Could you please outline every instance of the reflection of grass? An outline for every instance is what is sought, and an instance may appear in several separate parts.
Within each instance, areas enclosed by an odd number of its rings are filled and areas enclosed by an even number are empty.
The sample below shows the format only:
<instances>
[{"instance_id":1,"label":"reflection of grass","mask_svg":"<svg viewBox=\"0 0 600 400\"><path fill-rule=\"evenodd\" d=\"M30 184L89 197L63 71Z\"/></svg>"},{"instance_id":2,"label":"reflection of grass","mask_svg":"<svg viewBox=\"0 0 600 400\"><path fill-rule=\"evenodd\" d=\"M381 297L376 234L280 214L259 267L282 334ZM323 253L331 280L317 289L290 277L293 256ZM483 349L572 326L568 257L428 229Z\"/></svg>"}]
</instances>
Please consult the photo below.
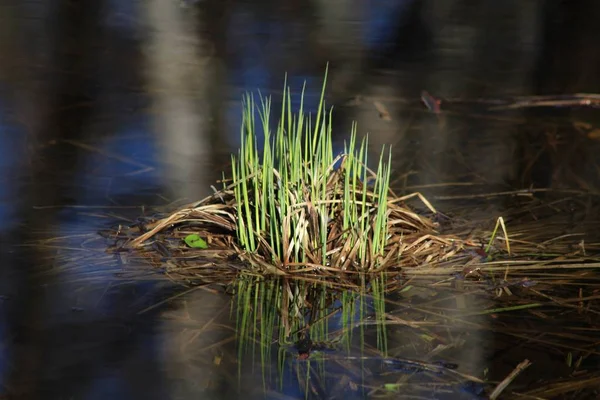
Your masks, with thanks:
<instances>
[{"instance_id":1,"label":"reflection of grass","mask_svg":"<svg viewBox=\"0 0 600 400\"><path fill-rule=\"evenodd\" d=\"M344 291L332 290L322 283L312 283L301 280L269 279L259 276L242 275L236 284L236 324L238 340L238 360L248 360L248 355L261 357L258 364L262 367L263 386L268 387L267 377L273 376L272 365L278 366L277 376L283 380L282 372L288 362L296 359L300 352L299 341L308 338L314 344L308 355L307 363L314 360L313 367L323 372L320 356L314 354L322 354L322 349L326 348L336 355L349 354L353 332L356 327L360 327L360 335L358 339L361 349L364 342L364 328L362 323L369 312L367 303L371 296L353 291ZM378 341L378 351L382 354L386 354L384 329L384 325L377 324L377 329L384 341ZM272 353L274 348L278 348L276 365ZM383 314L380 319L386 319ZM379 307L384 305L382 300Z\"/></svg>"}]
</instances>

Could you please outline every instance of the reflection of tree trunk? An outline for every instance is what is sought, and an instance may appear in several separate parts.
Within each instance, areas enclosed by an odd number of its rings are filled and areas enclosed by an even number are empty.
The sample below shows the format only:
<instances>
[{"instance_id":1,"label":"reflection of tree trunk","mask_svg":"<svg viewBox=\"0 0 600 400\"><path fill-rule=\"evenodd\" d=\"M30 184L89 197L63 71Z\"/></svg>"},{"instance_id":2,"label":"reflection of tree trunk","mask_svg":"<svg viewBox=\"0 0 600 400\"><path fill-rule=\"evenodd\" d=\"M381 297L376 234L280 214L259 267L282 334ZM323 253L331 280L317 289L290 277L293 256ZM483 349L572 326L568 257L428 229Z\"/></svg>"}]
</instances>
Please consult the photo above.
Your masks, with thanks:
<instances>
[{"instance_id":1,"label":"reflection of tree trunk","mask_svg":"<svg viewBox=\"0 0 600 400\"><path fill-rule=\"evenodd\" d=\"M215 152L220 149L219 143L227 143L220 130L223 99L219 62L215 57L213 44L206 37L206 27L202 26L204 17L196 18L193 13L182 12L177 2L154 0L146 3L144 18L148 25L154 28L145 45L147 87L153 98L152 128L159 144L159 155L166 175L165 181L177 199L188 198L190 202L201 198L220 175L214 168ZM218 377L207 369L197 367L199 363L211 365L213 352L202 350L222 341L222 333L209 326L219 311L227 305L228 298L220 297L210 291L198 290L185 297L182 310L173 312L173 317L167 317L162 325L162 354L165 373L170 383L170 398L198 396L198 388L206 388L218 381Z\"/></svg>"},{"instance_id":2,"label":"reflection of tree trunk","mask_svg":"<svg viewBox=\"0 0 600 400\"><path fill-rule=\"evenodd\" d=\"M85 78L95 63L96 50L88 47L79 47L80 42L90 42L97 33L96 24L100 2L95 5L87 4L78 7L74 4L54 10L49 4L40 4L37 10L42 14L37 18L28 18L26 27L21 31L22 36L15 35L22 43L23 54L20 59L24 72L19 83L16 115L30 143L28 157L19 180L27 183L19 197L19 218L21 225L13 238L18 244L28 243L38 239L33 232L55 232L59 224L57 216L53 211L39 215L33 211L33 206L43 200L47 204L62 204L69 195L62 190L78 167L81 160L76 152L62 152L58 147L49 145L51 141L65 138L76 139L86 131L90 116L90 107L83 107L66 117L65 109L91 94L85 90L90 88ZM25 251L20 250L14 259L9 280L14 296L9 303L14 307L11 313L12 319L8 326L14 339L12 353L12 369L8 384L19 398L39 398L42 392L47 394L45 387L50 365L54 365L51 348L54 338L49 332L52 323L49 319L50 311L56 299L41 288L43 284L53 287L53 278L48 274L42 282L36 273L48 263L46 251L29 246ZM51 74L56 79L48 79Z\"/></svg>"},{"instance_id":3,"label":"reflection of tree trunk","mask_svg":"<svg viewBox=\"0 0 600 400\"><path fill-rule=\"evenodd\" d=\"M177 3L155 0L150 2L144 7L149 25L155 28L148 38L146 50L148 89L153 95L155 110L153 128L159 143L160 155L166 174L166 182L172 183L178 194L192 201L206 194L206 189L212 182L214 175L210 169L213 150L211 140L211 112L214 112L213 100L218 97L216 75L217 64L212 55L212 49L208 43L195 35L200 31L195 25L196 21L192 13L184 14Z\"/></svg>"},{"instance_id":4,"label":"reflection of tree trunk","mask_svg":"<svg viewBox=\"0 0 600 400\"><path fill-rule=\"evenodd\" d=\"M597 48L597 44L600 40L600 31L597 26L600 13L600 3L595 1L574 1L570 2L546 2L542 30L543 46L537 60L537 64L531 75L536 87L535 92L542 95L549 94L595 93L600 92L600 53ZM522 167L523 180L525 185L548 186L574 186L587 191L597 175L594 164L588 161L597 158L595 146L586 145L586 138L574 129L567 126L541 126L533 128L528 134L529 139L523 151L526 159L530 160L535 159ZM551 113L551 117L596 124L591 114L582 109L556 108L549 110L529 110L528 114L535 118L540 118Z\"/></svg>"},{"instance_id":5,"label":"reflection of tree trunk","mask_svg":"<svg viewBox=\"0 0 600 400\"><path fill-rule=\"evenodd\" d=\"M573 93L582 92L597 93L600 89L600 53L596 47L600 38L600 29L598 29L598 17L600 13L600 2L592 1L550 2L545 3L545 19L543 29L544 46L538 60L538 65L533 77L537 82L537 90L539 94Z\"/></svg>"},{"instance_id":6,"label":"reflection of tree trunk","mask_svg":"<svg viewBox=\"0 0 600 400\"><path fill-rule=\"evenodd\" d=\"M365 60L364 35L365 31L364 14L369 6L362 0L313 0L316 17L315 30L313 35L322 58L321 63L330 62L330 74L329 85L335 93L345 92L350 88L356 87L358 77L363 68Z\"/></svg>"},{"instance_id":7,"label":"reflection of tree trunk","mask_svg":"<svg viewBox=\"0 0 600 400\"><path fill-rule=\"evenodd\" d=\"M435 53L431 58L431 67L426 69L438 72L429 76L426 87L443 97L492 98L530 93L528 74L523 72L531 71L536 57L539 7L529 3L525 8L523 2L516 1L484 2L477 6L453 8L448 9L449 3L431 2L431 19L438 26L432 26ZM460 131L451 129L447 130L429 129L434 135L433 140L423 141L435 145L439 154L440 148L458 151L475 174L489 184L502 184L515 178L513 144L519 126L504 124L496 128L491 128L488 122L475 120L471 126ZM435 170L442 172L455 170L449 153L437 157ZM482 141L481 137L489 137L490 140ZM479 147L482 143L486 144L484 149ZM435 150L425 149L428 154ZM446 9L437 7L445 5Z\"/></svg>"}]
</instances>

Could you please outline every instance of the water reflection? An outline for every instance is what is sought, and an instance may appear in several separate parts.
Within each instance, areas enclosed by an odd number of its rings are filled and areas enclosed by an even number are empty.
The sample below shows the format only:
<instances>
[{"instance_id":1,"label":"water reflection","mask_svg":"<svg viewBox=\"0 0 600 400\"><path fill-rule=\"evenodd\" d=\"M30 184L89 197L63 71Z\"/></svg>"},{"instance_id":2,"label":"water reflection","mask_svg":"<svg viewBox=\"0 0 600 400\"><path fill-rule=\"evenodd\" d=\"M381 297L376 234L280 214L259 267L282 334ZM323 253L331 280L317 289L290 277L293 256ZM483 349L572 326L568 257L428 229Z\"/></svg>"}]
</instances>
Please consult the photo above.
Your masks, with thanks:
<instances>
[{"instance_id":1,"label":"water reflection","mask_svg":"<svg viewBox=\"0 0 600 400\"><path fill-rule=\"evenodd\" d=\"M448 120L443 124L418 103L422 89L444 98L459 100L555 92L599 91L595 4L506 1L481 1L476 5L455 1L382 1L375 4L359 0L274 3L205 1L188 2L154 1L40 2L5 2L0 17L0 238L3 266L0 277L1 392L22 398L196 398L200 395L236 399L234 350L231 327L227 323L228 298L202 288L163 306L143 311L180 291L165 281L124 282L118 274L127 268L104 255L102 245L90 234L117 220L130 221L147 209L114 207L164 204L202 197L219 177L237 143L241 94L248 89L277 94L286 71L297 89L306 79L310 98L316 98L325 64L330 61L329 100L336 108L338 142L345 140L351 121L358 120L360 132L369 131L374 153L384 144L395 144L397 175L412 171L402 182L409 186L452 181L505 188L553 185L597 189L596 142L587 140L571 146L570 118L596 123L597 116L584 110L560 111L560 122L553 123L567 139L566 162L559 151L542 151L549 113L518 110L510 115L489 115L475 103L447 102ZM474 369L486 367L476 347L463 357ZM521 154L541 153L532 165L520 165ZM428 190L435 195L457 194L456 186ZM247 377L242 385L253 390L261 385ZM24 245L59 236L63 240L28 246ZM564 167L561 175L549 172L556 163ZM493 204L494 213L502 209L502 202ZM380 118L383 105L390 118Z\"/></svg>"}]
</instances>

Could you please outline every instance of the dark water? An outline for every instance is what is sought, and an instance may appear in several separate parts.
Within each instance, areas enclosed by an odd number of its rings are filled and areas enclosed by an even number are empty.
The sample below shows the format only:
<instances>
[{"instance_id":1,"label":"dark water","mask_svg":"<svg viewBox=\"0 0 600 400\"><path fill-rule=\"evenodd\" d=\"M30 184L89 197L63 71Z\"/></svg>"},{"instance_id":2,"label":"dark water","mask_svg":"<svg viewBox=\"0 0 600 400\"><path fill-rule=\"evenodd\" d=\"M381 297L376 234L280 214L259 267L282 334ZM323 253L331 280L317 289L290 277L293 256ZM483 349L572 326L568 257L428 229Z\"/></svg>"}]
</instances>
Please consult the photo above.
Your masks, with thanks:
<instances>
[{"instance_id":1,"label":"dark water","mask_svg":"<svg viewBox=\"0 0 600 400\"><path fill-rule=\"evenodd\" d=\"M228 297L203 288L158 307L151 307L182 290L164 280L145 278L131 284L124 277L135 267L104 253L104 244L93 232L116 223L128 223L151 207L194 200L206 195L238 145L241 94L250 89L279 96L286 71L296 92L307 81L308 107L314 109L326 63L330 63L327 99L336 109L335 139L341 144L349 132L351 121L358 120L360 133L369 132L375 155L384 144L393 144L397 184L428 193L438 208L451 207L445 196L488 190L512 190L527 187L554 187L593 192L598 190L597 142L587 134L598 121L597 109L550 108L489 111L490 107L514 96L600 92L599 2L501 1L287 1L57 1L21 2L6 0L0 2L0 305L0 393L12 399L181 399L263 397L260 373L244 368L239 389ZM478 349L497 342L494 337L481 335L463 361L479 372L491 365ZM423 89L442 99L443 118L429 112L419 100ZM563 355L541 355L531 350L540 376ZM519 356L490 366L505 377ZM302 391L290 384L284 391L288 398L304 398ZM503 202L490 203L493 219L502 212ZM424 186L452 182L472 186ZM589 124L578 130L572 127L575 120Z\"/></svg>"}]
</instances>

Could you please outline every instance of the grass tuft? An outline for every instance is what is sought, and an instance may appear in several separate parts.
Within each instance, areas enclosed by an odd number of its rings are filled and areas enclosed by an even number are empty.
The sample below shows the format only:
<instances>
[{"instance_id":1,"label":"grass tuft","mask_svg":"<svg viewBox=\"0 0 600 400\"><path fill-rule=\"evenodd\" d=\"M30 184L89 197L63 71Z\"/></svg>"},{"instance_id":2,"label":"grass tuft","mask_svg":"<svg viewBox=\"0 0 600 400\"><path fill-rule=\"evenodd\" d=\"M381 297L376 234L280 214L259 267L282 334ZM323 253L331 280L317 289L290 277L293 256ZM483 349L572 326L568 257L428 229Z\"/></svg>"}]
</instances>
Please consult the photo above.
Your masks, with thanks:
<instances>
[{"instance_id":1,"label":"grass tuft","mask_svg":"<svg viewBox=\"0 0 600 400\"><path fill-rule=\"evenodd\" d=\"M314 118L304 112L304 87L301 94L299 112L292 113L292 95L289 87L285 86L281 113L275 132L271 132L271 99L260 97L260 107L256 106L254 98L249 94L244 101L240 151L232 159L233 181L232 185L236 207L236 230L237 242L251 263L260 267L264 261L287 273L293 273L308 268L316 270L334 265L344 271L372 271L382 267L389 239L389 223L390 211L387 203L389 192L391 152L383 150L374 173L367 166L367 138L358 141L355 124L343 153L335 158L332 147L331 111L327 111L324 101L325 85L323 85L317 114ZM263 149L258 149L256 137L264 133ZM260 114L260 127L254 116Z\"/></svg>"},{"instance_id":2,"label":"grass tuft","mask_svg":"<svg viewBox=\"0 0 600 400\"><path fill-rule=\"evenodd\" d=\"M391 164L391 148L383 148L374 169L370 169L368 137L359 138L355 123L340 155L333 152L332 112L325 103L326 73L315 116L305 112L304 100L305 86L300 93L298 111L293 111L292 100L294 96L285 82L278 120L272 120L272 98L247 94L243 99L240 150L232 156L231 179L223 181L223 189L201 201L184 207L166 218L153 222L147 231L130 242L129 247L143 247L147 241L163 231L191 223L194 233L207 238L211 250L217 255L236 256L246 264L245 270L264 276L306 278L344 289L360 286L361 274L388 278L404 267L435 263L457 253L441 249L461 244L457 238L442 237L436 234L434 222L405 205L405 200L418 196L428 209L436 213L430 203L418 193L399 198L390 188ZM392 289L382 282L381 291Z\"/></svg>"}]
</instances>

